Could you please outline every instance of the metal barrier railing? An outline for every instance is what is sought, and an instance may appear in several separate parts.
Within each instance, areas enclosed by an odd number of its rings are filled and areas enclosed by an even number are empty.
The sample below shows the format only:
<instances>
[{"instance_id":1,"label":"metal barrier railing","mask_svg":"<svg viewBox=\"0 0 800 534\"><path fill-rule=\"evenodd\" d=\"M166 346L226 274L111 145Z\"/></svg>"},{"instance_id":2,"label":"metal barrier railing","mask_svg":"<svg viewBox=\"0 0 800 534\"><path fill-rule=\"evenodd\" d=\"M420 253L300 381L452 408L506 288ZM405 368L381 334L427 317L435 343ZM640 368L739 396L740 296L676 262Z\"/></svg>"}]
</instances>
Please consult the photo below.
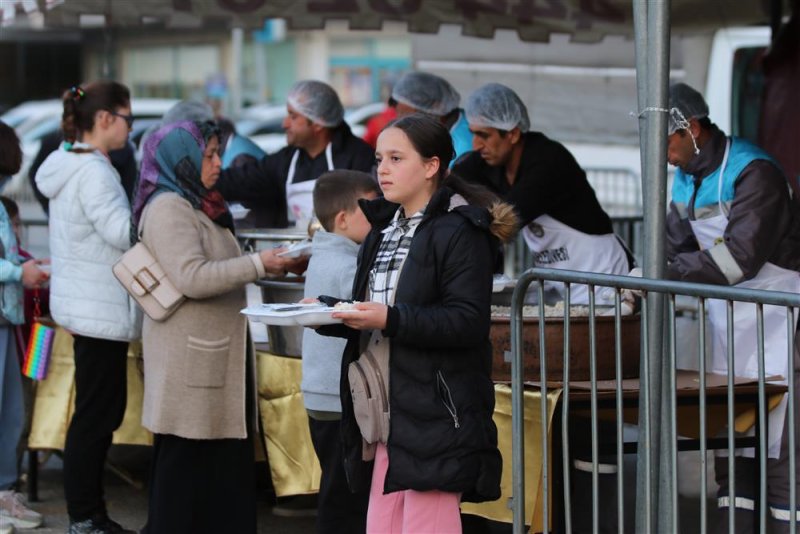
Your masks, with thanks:
<instances>
[{"instance_id":1,"label":"metal barrier railing","mask_svg":"<svg viewBox=\"0 0 800 534\"><path fill-rule=\"evenodd\" d=\"M728 453L728 532L735 532L736 463L734 449L753 445L758 453L758 493L754 500L759 532L767 532L767 479L768 435L766 394L764 306L778 306L786 309L786 375L789 461L788 518L791 532L795 533L797 513L795 438L795 373L799 371L795 357L796 311L800 306L800 294L560 270L534 268L521 274L513 294L511 311L512 449L513 532L522 534L526 524L524 494L525 481L524 450L523 306L528 286L538 281L539 302L544 302L544 282L563 282L565 302L569 302L571 290L575 284L589 285L589 332L592 519L592 531L597 532L601 511L599 507L599 445L596 314L598 310L595 294L596 288L613 288L614 346L615 378L614 401L617 477L617 530L624 533L625 501L623 490L623 456L625 452L622 429L623 407L621 332L622 309L621 290L641 291L641 345L639 386L637 402L640 406L637 458L645 470L638 472L636 503L637 531L651 531L650 525L671 525L655 530L668 532L679 531L680 512L678 502L676 461L679 448L677 421L676 345L680 333L676 325L676 296L682 295L697 298L699 323L697 404L699 411L699 439L689 443L698 447L701 461L699 532L707 532L706 478L705 461L708 448L724 446ZM749 394L757 399L754 437L745 439L733 433L736 385L734 381L734 303L752 303L756 309L756 347L758 358L757 387ZM727 439L713 439L707 435L708 388L706 369L705 313L707 302L725 301L727 308L727 374L725 395L717 395L726 405ZM569 450L570 382L570 306L564 305L563 376L555 379L563 389L561 396L561 434L564 522L558 529L572 533ZM547 429L547 350L545 344L545 309L539 305L539 352L542 429L543 517L541 525L532 526L548 533L551 525L549 476L549 441ZM663 352L651 355L648 346L648 299L661 295L667 299L667 345ZM662 384L660 397L651 397L652 390ZM784 390L769 384L770 391Z\"/></svg>"},{"instance_id":2,"label":"metal barrier railing","mask_svg":"<svg viewBox=\"0 0 800 534\"><path fill-rule=\"evenodd\" d=\"M629 169L623 168L612 168L588 167L584 169L588 181L594 190L596 197L608 214L625 213L641 213L642 207L641 181L638 174Z\"/></svg>"}]
</instances>

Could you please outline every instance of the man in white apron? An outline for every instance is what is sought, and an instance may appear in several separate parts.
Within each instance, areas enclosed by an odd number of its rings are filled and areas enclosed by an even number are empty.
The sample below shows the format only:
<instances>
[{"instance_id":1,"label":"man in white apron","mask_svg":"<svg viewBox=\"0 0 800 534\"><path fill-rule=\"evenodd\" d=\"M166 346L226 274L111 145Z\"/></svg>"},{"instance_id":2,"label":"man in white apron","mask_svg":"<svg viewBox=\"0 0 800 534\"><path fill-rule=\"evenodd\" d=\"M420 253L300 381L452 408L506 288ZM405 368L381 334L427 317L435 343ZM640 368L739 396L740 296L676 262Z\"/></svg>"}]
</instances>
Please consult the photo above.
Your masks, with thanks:
<instances>
[{"instance_id":1,"label":"man in white apron","mask_svg":"<svg viewBox=\"0 0 800 534\"><path fill-rule=\"evenodd\" d=\"M772 158L756 146L741 138L729 138L708 120L708 105L700 93L685 84L674 84L670 89L670 120L668 161L677 167L667 222L668 275L670 279L800 293L800 211L792 200L788 182ZM730 495L727 451L719 454L715 464L717 482L720 486L718 497L720 531L728 532L728 509L733 499L736 510L736 532L754 532L754 497L757 493L755 470L757 464L753 449L736 450L735 479L735 497ZM789 532L789 466L785 399L770 412L768 424L768 466L767 481L768 505L774 532ZM734 376L758 378L758 361L756 308L754 304L740 303L734 305ZM763 306L765 375L788 377L787 311L783 307ZM710 300L707 306L712 338L712 373L727 374L727 306L724 301Z\"/></svg>"},{"instance_id":2,"label":"man in white apron","mask_svg":"<svg viewBox=\"0 0 800 534\"><path fill-rule=\"evenodd\" d=\"M374 163L374 150L363 140L354 136L344 119L344 109L334 89L321 81L305 80L294 83L287 96L287 116L284 120L288 146L273 154L269 154L257 162L240 167L223 170L216 185L227 201L245 201L258 204L273 214L269 222L271 227L285 227L291 222L304 227L313 216L312 191L317 178L325 172L336 169L357 170L371 173Z\"/></svg>"},{"instance_id":3,"label":"man in white apron","mask_svg":"<svg viewBox=\"0 0 800 534\"><path fill-rule=\"evenodd\" d=\"M465 113L473 139L474 151L466 155L453 166L453 173L467 180L487 187L515 207L521 220L523 236L532 253L536 266L613 274L628 274L633 266L632 258L613 232L610 218L600 205L584 171L564 146L539 132L529 131L530 123L526 107L517 94L508 87L492 82L479 88L466 101ZM616 531L616 457L600 457L601 531ZM591 484L577 484L573 488L573 525L576 530L591 529L591 516L581 512L591 508ZM591 469L591 451L579 451L575 459L573 480L586 480L586 464ZM571 288L571 305L588 305L588 286L573 284ZM570 436L589 435L590 424L588 419L570 418ZM599 286L595 291L597 304L613 304L613 292ZM601 440L615 439L613 423L607 431L601 430ZM555 283L550 288L563 297L563 284Z\"/></svg>"},{"instance_id":4,"label":"man in white apron","mask_svg":"<svg viewBox=\"0 0 800 534\"><path fill-rule=\"evenodd\" d=\"M539 132L529 131L530 123L526 107L517 94L501 84L491 83L478 88L468 99L465 110L473 140L474 151L463 157L453 168L454 174L487 187L515 206L523 226L523 236L533 255L536 266L611 274L627 274L633 266L632 258L613 231L610 218L600 205L584 171L564 146ZM587 286L574 285L571 289L572 305L589 303ZM596 291L598 304L613 304L613 294L599 287ZM555 287L561 292L564 286L559 283Z\"/></svg>"},{"instance_id":5,"label":"man in white apron","mask_svg":"<svg viewBox=\"0 0 800 534\"><path fill-rule=\"evenodd\" d=\"M389 103L397 111L397 115L401 116L417 112L425 113L436 117L450 132L455 152L451 165L462 155L472 150L472 136L464 112L459 108L461 97L457 90L445 79L427 72L412 71L403 75L393 87Z\"/></svg>"}]
</instances>

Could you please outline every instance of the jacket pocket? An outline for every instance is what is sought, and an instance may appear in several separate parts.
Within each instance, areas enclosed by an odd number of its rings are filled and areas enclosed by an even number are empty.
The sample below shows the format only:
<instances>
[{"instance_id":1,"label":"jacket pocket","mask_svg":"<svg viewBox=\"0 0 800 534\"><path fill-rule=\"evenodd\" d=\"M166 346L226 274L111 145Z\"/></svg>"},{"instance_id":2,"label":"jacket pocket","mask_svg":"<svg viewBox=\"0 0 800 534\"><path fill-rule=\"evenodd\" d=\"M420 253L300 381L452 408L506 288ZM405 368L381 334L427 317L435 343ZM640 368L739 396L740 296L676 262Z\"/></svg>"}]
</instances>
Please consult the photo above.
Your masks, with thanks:
<instances>
[{"instance_id":1,"label":"jacket pocket","mask_svg":"<svg viewBox=\"0 0 800 534\"><path fill-rule=\"evenodd\" d=\"M185 381L187 386L191 387L214 388L221 388L225 384L230 348L230 337L214 340L205 340L188 335L185 362Z\"/></svg>"}]
</instances>

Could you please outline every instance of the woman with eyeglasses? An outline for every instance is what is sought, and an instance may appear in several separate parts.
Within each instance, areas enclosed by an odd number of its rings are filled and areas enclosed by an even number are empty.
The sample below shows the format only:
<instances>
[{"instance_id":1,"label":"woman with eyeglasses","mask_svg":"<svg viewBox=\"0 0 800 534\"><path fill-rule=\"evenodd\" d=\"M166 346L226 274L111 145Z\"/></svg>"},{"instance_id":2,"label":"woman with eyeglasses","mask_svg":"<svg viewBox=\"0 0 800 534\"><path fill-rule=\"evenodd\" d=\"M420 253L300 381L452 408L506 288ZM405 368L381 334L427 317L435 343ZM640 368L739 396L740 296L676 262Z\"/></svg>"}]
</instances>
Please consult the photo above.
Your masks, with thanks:
<instances>
[{"instance_id":1,"label":"woman with eyeglasses","mask_svg":"<svg viewBox=\"0 0 800 534\"><path fill-rule=\"evenodd\" d=\"M108 152L125 146L133 119L128 88L114 81L96 81L83 86L74 86L64 93L62 125L65 142L43 162L37 173L36 182L41 192L50 199L50 247L52 262L50 305L53 318L74 336L75 378L75 409L67 434L64 453L64 488L70 522L68 534L130 532L109 518L103 495L103 468L113 432L121 425L126 406L126 362L129 342L140 337L141 313L112 273L112 266L131 245L130 225L131 210L118 173L110 163Z\"/></svg>"}]
</instances>

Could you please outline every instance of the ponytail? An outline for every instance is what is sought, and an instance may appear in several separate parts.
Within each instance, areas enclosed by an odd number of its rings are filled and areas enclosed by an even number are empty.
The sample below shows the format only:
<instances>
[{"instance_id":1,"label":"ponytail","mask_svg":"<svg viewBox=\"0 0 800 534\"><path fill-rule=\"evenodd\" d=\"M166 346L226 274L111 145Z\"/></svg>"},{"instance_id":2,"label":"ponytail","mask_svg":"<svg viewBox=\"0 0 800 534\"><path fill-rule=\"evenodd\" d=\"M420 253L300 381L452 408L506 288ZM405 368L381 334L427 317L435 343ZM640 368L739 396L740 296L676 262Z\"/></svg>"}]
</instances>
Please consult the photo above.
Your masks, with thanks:
<instances>
[{"instance_id":1,"label":"ponytail","mask_svg":"<svg viewBox=\"0 0 800 534\"><path fill-rule=\"evenodd\" d=\"M99 80L83 86L74 86L64 92L62 99L63 103L62 128L65 141L71 144L80 139L84 132L92 131L96 112L103 110L112 112L121 107L126 107L130 105L130 92L128 88L120 83L108 80Z\"/></svg>"}]
</instances>

